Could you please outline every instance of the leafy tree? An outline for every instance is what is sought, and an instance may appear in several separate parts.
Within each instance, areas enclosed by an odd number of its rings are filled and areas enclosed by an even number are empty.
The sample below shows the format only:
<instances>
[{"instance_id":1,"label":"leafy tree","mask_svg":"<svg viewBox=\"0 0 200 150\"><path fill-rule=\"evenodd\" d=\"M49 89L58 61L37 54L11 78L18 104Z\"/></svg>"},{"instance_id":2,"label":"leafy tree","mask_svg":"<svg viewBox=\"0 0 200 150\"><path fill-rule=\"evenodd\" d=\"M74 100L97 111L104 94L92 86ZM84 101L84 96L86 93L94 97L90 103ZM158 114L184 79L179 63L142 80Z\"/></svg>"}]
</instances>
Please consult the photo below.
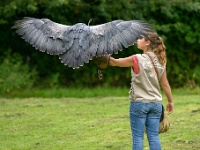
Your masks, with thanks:
<instances>
[{"instance_id":1,"label":"leafy tree","mask_svg":"<svg viewBox=\"0 0 200 150\"><path fill-rule=\"evenodd\" d=\"M98 81L97 76L97 70L93 63L90 63L85 65L79 69L74 70L64 66L60 62L56 56L50 56L34 50L30 45L17 36L11 28L14 24L15 21L21 19L26 16L40 18L48 18L59 23L71 25L80 22L87 24L90 19L92 19L91 25L101 24L115 19L134 20L143 20L154 25L154 28L163 39L167 48L168 62L168 68L167 70L170 83L175 87L180 87L186 85L195 86L200 84L200 80L199 76L200 70L199 66L200 60L199 54L200 34L200 27L199 23L200 13L200 2L193 0L173 0L169 1L163 0L142 0L117 0L114 2L111 0L57 0L53 1L45 0L5 0L0 2L0 44L0 59L6 58L6 50L11 49L11 53L17 53L22 56L23 62L29 64L30 67L37 69L39 81L45 81L44 84L54 79L62 85L67 86L72 86L76 85L80 86L109 85L129 86L130 78L130 69L109 67L106 71L103 71L104 77L104 81ZM118 57L123 57L140 52L133 46L113 56Z\"/></svg>"},{"instance_id":2,"label":"leafy tree","mask_svg":"<svg viewBox=\"0 0 200 150\"><path fill-rule=\"evenodd\" d=\"M12 91L20 90L24 90L25 87L26 89L32 87L33 84L36 78L36 73L35 69L30 70L29 66L27 64L23 64L21 60L21 56L15 54L13 55L8 55L7 57L0 61L1 62L0 65L0 93L8 93Z\"/></svg>"}]
</instances>

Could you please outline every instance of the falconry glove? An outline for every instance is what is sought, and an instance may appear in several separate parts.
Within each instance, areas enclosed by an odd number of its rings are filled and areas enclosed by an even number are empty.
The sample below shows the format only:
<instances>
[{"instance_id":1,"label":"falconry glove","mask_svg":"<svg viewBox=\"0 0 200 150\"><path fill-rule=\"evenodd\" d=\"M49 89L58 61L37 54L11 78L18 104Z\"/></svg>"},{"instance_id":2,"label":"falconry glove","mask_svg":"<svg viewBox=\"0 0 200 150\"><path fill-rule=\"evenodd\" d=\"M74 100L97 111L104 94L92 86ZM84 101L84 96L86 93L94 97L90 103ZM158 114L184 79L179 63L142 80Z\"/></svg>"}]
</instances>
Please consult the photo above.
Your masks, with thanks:
<instances>
[{"instance_id":1,"label":"falconry glove","mask_svg":"<svg viewBox=\"0 0 200 150\"><path fill-rule=\"evenodd\" d=\"M93 62L98 66L98 68L102 69L106 69L107 68L109 64L110 56L109 54L106 54L102 56L97 56L93 58Z\"/></svg>"}]
</instances>

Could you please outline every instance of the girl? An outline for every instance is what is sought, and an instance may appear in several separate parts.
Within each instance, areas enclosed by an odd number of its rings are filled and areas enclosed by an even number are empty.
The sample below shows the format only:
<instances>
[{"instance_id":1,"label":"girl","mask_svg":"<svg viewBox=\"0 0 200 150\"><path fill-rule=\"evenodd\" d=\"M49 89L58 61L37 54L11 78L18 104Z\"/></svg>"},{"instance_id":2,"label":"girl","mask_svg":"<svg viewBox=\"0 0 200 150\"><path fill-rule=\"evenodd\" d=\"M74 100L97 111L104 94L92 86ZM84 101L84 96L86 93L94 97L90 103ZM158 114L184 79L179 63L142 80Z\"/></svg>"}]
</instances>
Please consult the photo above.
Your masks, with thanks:
<instances>
[{"instance_id":1,"label":"girl","mask_svg":"<svg viewBox=\"0 0 200 150\"><path fill-rule=\"evenodd\" d=\"M131 67L131 75L132 75L130 92L130 121L132 133L132 150L142 150L143 148L144 126L146 126L147 137L148 139L150 150L161 150L161 146L159 137L158 133L159 125L160 118L162 110L162 97L160 89L161 86L168 100L166 108L168 115L172 113L174 108L172 95L170 86L167 79L166 70L166 62L167 62L165 50L165 46L161 37L159 37L157 33L149 33L147 37L142 36L142 38L137 40L137 45L138 49L142 50L144 54L139 54L133 55L129 57L116 59L111 56L109 60L109 65L113 66L126 67ZM152 60L156 68L153 67ZM157 70L158 76L156 73L155 68Z\"/></svg>"}]
</instances>

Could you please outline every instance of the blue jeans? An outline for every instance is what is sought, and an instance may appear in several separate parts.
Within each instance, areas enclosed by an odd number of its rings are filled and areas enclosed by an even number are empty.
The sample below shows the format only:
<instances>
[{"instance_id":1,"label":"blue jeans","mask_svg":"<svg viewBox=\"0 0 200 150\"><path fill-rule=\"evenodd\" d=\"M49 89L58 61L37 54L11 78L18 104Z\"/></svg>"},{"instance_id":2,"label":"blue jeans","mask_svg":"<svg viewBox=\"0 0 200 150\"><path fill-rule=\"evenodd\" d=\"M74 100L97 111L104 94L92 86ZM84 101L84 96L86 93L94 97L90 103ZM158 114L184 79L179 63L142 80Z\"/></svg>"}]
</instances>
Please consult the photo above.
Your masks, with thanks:
<instances>
[{"instance_id":1,"label":"blue jeans","mask_svg":"<svg viewBox=\"0 0 200 150\"><path fill-rule=\"evenodd\" d=\"M161 103L149 102L131 102L130 105L130 122L132 133L132 150L143 150L144 129L145 125L146 127L146 131L149 144L150 150L161 150L161 146L159 137L158 133L159 125L160 118L162 110L162 105Z\"/></svg>"}]
</instances>

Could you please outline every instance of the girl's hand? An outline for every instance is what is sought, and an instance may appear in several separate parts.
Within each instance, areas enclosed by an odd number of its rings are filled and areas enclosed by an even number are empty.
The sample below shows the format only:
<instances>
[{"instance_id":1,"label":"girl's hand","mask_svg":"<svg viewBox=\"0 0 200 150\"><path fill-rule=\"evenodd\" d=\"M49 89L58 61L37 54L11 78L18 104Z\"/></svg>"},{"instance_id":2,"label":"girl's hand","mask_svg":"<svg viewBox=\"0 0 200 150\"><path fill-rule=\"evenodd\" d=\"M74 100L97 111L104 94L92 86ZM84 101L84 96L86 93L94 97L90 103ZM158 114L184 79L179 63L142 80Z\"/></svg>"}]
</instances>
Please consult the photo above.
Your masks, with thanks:
<instances>
[{"instance_id":1,"label":"girl's hand","mask_svg":"<svg viewBox=\"0 0 200 150\"><path fill-rule=\"evenodd\" d=\"M168 113L166 114L170 115L173 111L174 109L174 105L173 102L168 102L166 108L166 109Z\"/></svg>"}]
</instances>

